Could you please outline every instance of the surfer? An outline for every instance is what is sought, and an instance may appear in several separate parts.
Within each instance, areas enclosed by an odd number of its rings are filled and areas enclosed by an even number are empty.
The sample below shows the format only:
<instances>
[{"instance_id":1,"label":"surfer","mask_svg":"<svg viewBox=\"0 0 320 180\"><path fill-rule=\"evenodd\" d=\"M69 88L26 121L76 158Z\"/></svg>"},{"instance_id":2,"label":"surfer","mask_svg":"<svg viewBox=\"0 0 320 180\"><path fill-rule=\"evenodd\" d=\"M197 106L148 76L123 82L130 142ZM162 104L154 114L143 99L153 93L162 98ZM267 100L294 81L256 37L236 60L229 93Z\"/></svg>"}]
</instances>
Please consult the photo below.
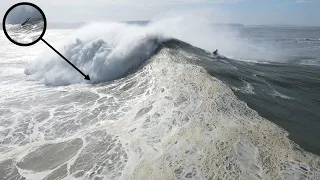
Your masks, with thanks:
<instances>
[{"instance_id":1,"label":"surfer","mask_svg":"<svg viewBox=\"0 0 320 180\"><path fill-rule=\"evenodd\" d=\"M216 49L213 53L214 55L218 55L218 50Z\"/></svg>"},{"instance_id":2,"label":"surfer","mask_svg":"<svg viewBox=\"0 0 320 180\"><path fill-rule=\"evenodd\" d=\"M26 19L27 20L20 25L23 26L27 23L29 22L30 18L30 17Z\"/></svg>"}]
</instances>

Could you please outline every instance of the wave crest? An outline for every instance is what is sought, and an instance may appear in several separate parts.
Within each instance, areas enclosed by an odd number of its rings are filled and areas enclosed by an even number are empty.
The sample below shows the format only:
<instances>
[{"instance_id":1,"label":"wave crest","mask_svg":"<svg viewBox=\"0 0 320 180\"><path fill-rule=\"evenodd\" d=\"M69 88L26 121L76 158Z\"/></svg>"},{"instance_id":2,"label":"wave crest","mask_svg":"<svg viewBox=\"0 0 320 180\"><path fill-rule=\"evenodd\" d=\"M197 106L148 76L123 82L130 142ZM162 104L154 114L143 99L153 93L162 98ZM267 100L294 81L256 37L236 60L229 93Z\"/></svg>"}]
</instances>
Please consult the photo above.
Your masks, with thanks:
<instances>
[{"instance_id":1,"label":"wave crest","mask_svg":"<svg viewBox=\"0 0 320 180\"><path fill-rule=\"evenodd\" d=\"M232 57L233 53L237 54L246 52L247 45L238 42L237 34L234 30L223 27L218 28L213 26L210 21L198 17L180 16L179 17L169 18L156 21L144 26L129 24L111 22L105 23L95 23L87 26L79 30L71 35L69 40L62 44L67 45L64 49L60 47L59 51L86 74L89 74L93 81L100 82L113 80L126 74L129 70L138 66L149 58L157 48L160 43L174 38L201 48L210 52L218 47L220 53ZM64 85L85 82L81 76L59 57L51 52L45 52L42 56L38 57L34 64L26 70L27 74L31 74L30 79L38 80L41 79L47 84L54 85Z\"/></svg>"},{"instance_id":2,"label":"wave crest","mask_svg":"<svg viewBox=\"0 0 320 180\"><path fill-rule=\"evenodd\" d=\"M120 31L114 31L113 36L99 38L92 38L89 40L80 37L70 43L59 51L76 66L86 74L89 74L93 82L99 82L110 81L121 77L132 69L137 67L151 56L158 46L159 42L160 42L158 38L152 35L139 35L125 40L116 38L119 37L124 38L119 34L123 33ZM25 72L31 80L41 79L46 85L68 85L68 84L84 82L83 77L60 57L54 54L48 55L47 53L42 56L38 57L34 64L25 70Z\"/></svg>"}]
</instances>

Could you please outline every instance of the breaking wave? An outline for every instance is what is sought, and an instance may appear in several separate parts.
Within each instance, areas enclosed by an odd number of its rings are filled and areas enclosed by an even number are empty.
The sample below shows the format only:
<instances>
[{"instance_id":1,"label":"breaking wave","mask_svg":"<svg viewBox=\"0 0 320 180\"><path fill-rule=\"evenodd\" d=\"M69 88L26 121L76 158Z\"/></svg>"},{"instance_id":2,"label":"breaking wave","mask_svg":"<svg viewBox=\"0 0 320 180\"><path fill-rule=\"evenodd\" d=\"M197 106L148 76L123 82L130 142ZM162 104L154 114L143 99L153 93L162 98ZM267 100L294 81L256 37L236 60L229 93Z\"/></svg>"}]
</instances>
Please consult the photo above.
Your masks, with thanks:
<instances>
[{"instance_id":1,"label":"breaking wave","mask_svg":"<svg viewBox=\"0 0 320 180\"><path fill-rule=\"evenodd\" d=\"M42 33L44 28L44 22L42 21L34 21L36 22L31 22L23 26L23 27L19 24L6 24L6 29L9 36L16 42L18 42L24 44L31 43L38 39Z\"/></svg>"},{"instance_id":2,"label":"breaking wave","mask_svg":"<svg viewBox=\"0 0 320 180\"><path fill-rule=\"evenodd\" d=\"M216 62L220 59L205 51L211 47L201 43L201 39L182 35L183 33L168 29L168 23L158 22L143 27L116 23L90 25L74 34L71 40L66 40L65 47L59 46L61 52L83 71L91 76L93 80L98 82L111 81L97 85L73 85L56 88L39 86L31 83L31 87L26 87L18 99L16 93L8 93L2 107L13 102L15 108L28 109L28 111L13 111L3 108L4 127L0 129L2 138L0 145L2 174L8 178L47 179L305 179L314 179L320 175L319 157L305 151L288 139L288 135L286 131L265 119L237 98L229 87L208 73L206 69L191 62L200 62L203 58ZM46 52L37 59L25 72L31 80L40 80L49 85L62 85L84 82L83 77L55 54ZM256 90L252 84L243 80L245 92L254 95ZM126 75L131 70L137 68L132 74ZM10 87L3 92L10 92Z\"/></svg>"},{"instance_id":3,"label":"breaking wave","mask_svg":"<svg viewBox=\"0 0 320 180\"><path fill-rule=\"evenodd\" d=\"M89 74L92 81L101 82L113 80L123 76L125 74L130 70L137 67L151 56L161 42L161 39L152 34L138 34L135 36L124 37L121 29L125 29L124 25L118 23L108 34L109 36L100 38L94 37L88 39L79 37L59 51L67 58L80 69L87 74ZM55 54L50 53L50 56L46 53L44 56L40 56L33 66L33 67L26 69L26 74L31 74L31 79L36 79L38 78L44 80L45 84L54 85L63 85L82 82L84 81L82 76L59 57ZM94 25L86 28L102 28L100 25ZM134 27L135 30L141 29L141 27Z\"/></svg>"},{"instance_id":4,"label":"breaking wave","mask_svg":"<svg viewBox=\"0 0 320 180\"><path fill-rule=\"evenodd\" d=\"M44 112L37 112L37 117L32 118L41 122L40 133L47 139L65 139L44 144L35 148L14 161L3 162L18 167L21 176L31 178L49 178L58 176L67 179L73 178L140 179L203 179L228 178L235 179L239 178L248 179L291 179L308 178L313 179L319 176L319 157L304 151L287 138L288 133L281 128L261 117L243 102L238 100L229 87L207 73L204 68L188 63L194 61L200 61L195 54L191 55L189 50L206 53L179 40L170 40L161 44L145 65L135 73L120 80L111 83L94 86L88 91L87 86L67 87L66 95L48 93L39 95L43 99L57 98L56 102L46 103L41 105ZM64 157L57 157L53 155L56 151L63 152ZM33 104L40 101L30 99L29 103ZM25 142L23 137L18 143ZM50 163L46 163L46 158L50 159ZM50 113L45 109L51 108Z\"/></svg>"},{"instance_id":5,"label":"breaking wave","mask_svg":"<svg viewBox=\"0 0 320 180\"><path fill-rule=\"evenodd\" d=\"M59 51L86 74L89 74L92 80L96 82L101 82L113 80L121 77L129 71L137 67L151 57L160 44L170 39L178 39L209 51L219 47L219 51L224 54L231 54L244 51L243 49L250 46L241 43L235 38L238 34L234 31L226 28L218 29L212 26L209 21L198 19L191 24L192 18L180 17L175 18L160 20L152 22L145 26L141 26L129 24L109 22L110 23L95 23L87 26L77 31L67 40L62 44L57 46ZM50 51L37 58L34 64L26 70L26 74L32 75L28 77L33 80L41 80L48 85L64 85L84 82L83 77L74 70L57 55ZM212 42L207 40L212 38Z\"/></svg>"}]
</instances>

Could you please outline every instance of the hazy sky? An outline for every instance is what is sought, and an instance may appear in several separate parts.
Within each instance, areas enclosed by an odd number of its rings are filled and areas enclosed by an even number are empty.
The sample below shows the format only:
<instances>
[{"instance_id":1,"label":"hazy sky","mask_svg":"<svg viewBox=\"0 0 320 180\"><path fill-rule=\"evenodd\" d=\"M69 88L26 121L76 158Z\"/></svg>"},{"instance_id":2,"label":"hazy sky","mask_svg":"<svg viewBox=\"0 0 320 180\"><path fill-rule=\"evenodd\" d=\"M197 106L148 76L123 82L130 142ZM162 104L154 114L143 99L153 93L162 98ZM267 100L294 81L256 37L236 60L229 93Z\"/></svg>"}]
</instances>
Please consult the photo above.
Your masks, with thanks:
<instances>
[{"instance_id":1,"label":"hazy sky","mask_svg":"<svg viewBox=\"0 0 320 180\"><path fill-rule=\"evenodd\" d=\"M239 23L252 25L253 24L277 24L300 25L320 25L320 0L28 0L38 5L43 10L46 15L48 22L84 22L110 20L124 21L129 20L150 20L176 14L192 14L206 16L216 23ZM0 10L3 15L8 8L19 1L15 0L0 0Z\"/></svg>"}]
</instances>

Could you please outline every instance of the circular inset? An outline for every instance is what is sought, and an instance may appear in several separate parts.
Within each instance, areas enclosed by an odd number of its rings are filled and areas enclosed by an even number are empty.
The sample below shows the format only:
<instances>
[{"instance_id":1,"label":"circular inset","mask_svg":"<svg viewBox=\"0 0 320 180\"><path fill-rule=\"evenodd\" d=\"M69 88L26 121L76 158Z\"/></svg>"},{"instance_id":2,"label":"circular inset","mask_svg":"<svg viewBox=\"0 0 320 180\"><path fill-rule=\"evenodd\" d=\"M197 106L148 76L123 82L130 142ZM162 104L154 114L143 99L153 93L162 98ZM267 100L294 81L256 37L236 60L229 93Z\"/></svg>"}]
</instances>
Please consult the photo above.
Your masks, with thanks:
<instances>
[{"instance_id":1,"label":"circular inset","mask_svg":"<svg viewBox=\"0 0 320 180\"><path fill-rule=\"evenodd\" d=\"M36 5L31 3L23 2L24 3L19 3L12 6L6 13L3 19L3 30L7 38L13 43L20 46L29 46L34 44L41 40L45 33L47 27L47 23L45 15L41 9Z\"/></svg>"}]
</instances>

